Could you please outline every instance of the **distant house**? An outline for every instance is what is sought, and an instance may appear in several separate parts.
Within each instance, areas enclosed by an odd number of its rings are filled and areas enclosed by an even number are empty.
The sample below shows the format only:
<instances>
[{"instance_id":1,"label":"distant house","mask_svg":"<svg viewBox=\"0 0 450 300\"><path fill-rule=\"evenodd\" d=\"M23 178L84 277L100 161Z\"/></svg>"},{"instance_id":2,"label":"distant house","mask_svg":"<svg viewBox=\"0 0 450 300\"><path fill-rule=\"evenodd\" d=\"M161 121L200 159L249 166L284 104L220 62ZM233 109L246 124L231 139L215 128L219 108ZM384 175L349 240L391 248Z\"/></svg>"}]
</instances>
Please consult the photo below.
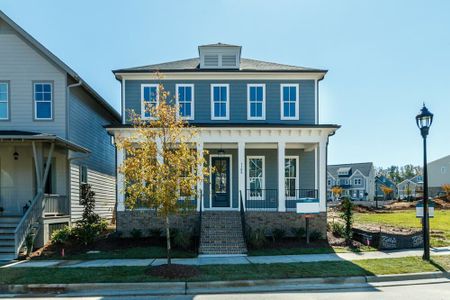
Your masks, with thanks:
<instances>
[{"instance_id":1,"label":"distant house","mask_svg":"<svg viewBox=\"0 0 450 300\"><path fill-rule=\"evenodd\" d=\"M421 175L417 175L409 179L406 179L398 184L397 187L398 198L401 199L406 199L415 198L419 196L423 189L423 176Z\"/></svg>"},{"instance_id":2,"label":"distant house","mask_svg":"<svg viewBox=\"0 0 450 300\"><path fill-rule=\"evenodd\" d=\"M373 200L375 192L375 170L372 162L368 162L366 163L340 164L341 165L329 165L327 175L327 199L332 201L333 197L331 190L333 186L340 186L343 190L342 196L347 196L354 200Z\"/></svg>"},{"instance_id":3,"label":"distant house","mask_svg":"<svg viewBox=\"0 0 450 300\"><path fill-rule=\"evenodd\" d=\"M442 190L442 185L446 184L450 184L450 155L446 156L428 163L428 183L429 188L430 196L434 196Z\"/></svg>"},{"instance_id":4,"label":"distant house","mask_svg":"<svg viewBox=\"0 0 450 300\"><path fill-rule=\"evenodd\" d=\"M80 203L80 184L89 183L96 194L96 211L101 217L112 219L114 210L116 194L115 165L115 148L104 126L118 123L121 116L74 71L0 11L0 209L0 260L15 258L32 228L37 228L37 244L41 245L47 241L53 231L81 218L82 210Z\"/></svg>"},{"instance_id":5,"label":"distant house","mask_svg":"<svg viewBox=\"0 0 450 300\"><path fill-rule=\"evenodd\" d=\"M393 190L392 194L387 196L387 199L391 199L396 198L397 192L397 187L395 183L384 175L380 175L375 177L375 198L379 199L383 199L386 197L385 196L382 190L382 187L385 186L392 189Z\"/></svg>"}]
</instances>

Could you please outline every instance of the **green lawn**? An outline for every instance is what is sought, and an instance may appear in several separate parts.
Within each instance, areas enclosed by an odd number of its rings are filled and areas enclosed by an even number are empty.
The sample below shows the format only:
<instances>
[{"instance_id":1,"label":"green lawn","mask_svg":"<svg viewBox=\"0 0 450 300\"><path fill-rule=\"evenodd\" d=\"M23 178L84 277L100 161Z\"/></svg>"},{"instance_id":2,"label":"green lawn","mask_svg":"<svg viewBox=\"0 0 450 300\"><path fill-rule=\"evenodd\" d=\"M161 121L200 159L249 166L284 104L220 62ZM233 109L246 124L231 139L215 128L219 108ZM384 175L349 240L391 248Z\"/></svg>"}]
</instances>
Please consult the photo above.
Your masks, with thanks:
<instances>
[{"instance_id":1,"label":"green lawn","mask_svg":"<svg viewBox=\"0 0 450 300\"><path fill-rule=\"evenodd\" d=\"M62 257L58 254L42 257L44 256L38 256L33 259L55 259L78 260L108 259L136 259L159 258L166 258L166 248L159 246L146 246L144 247L137 247L125 248L113 250L101 251L97 253L82 253L76 254L66 255ZM198 256L195 252L176 249L172 249L172 258L190 258Z\"/></svg>"},{"instance_id":2,"label":"green lawn","mask_svg":"<svg viewBox=\"0 0 450 300\"><path fill-rule=\"evenodd\" d=\"M355 213L355 219L354 224L370 224L376 226L384 225L391 226L395 226L403 228L421 228L422 226L420 220L415 215L415 210L408 210L406 211L399 211L383 213ZM430 226L432 231L441 231L431 234L431 246L435 247L450 246L450 210L435 210L435 217L430 219Z\"/></svg>"},{"instance_id":3,"label":"green lawn","mask_svg":"<svg viewBox=\"0 0 450 300\"><path fill-rule=\"evenodd\" d=\"M450 256L434 257L434 263L426 263L418 257L364 260L349 262L348 261L281 264L219 265L199 266L201 274L189 280L193 281L235 280L256 279L268 279L299 278L333 276L357 276L408 273L435 271L442 269L450 270ZM163 278L153 277L144 274L146 267L107 267L102 268L14 268L0 269L0 284L54 283L75 283L98 282L134 282L167 281Z\"/></svg>"}]
</instances>

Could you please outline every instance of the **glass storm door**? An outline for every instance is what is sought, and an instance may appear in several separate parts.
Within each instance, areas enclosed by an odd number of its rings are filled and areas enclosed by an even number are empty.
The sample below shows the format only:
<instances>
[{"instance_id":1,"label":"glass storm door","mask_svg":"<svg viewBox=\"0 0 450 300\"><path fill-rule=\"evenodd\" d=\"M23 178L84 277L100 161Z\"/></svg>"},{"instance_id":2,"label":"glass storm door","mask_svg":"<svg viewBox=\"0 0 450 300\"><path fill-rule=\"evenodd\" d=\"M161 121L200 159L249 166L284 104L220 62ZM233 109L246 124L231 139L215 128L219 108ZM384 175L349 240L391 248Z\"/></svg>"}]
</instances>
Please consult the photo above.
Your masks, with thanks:
<instances>
[{"instance_id":1,"label":"glass storm door","mask_svg":"<svg viewBox=\"0 0 450 300\"><path fill-rule=\"evenodd\" d=\"M212 180L211 184L212 194L212 207L230 207L230 157L212 157L211 160L212 167L214 168L214 172L212 174Z\"/></svg>"}]
</instances>

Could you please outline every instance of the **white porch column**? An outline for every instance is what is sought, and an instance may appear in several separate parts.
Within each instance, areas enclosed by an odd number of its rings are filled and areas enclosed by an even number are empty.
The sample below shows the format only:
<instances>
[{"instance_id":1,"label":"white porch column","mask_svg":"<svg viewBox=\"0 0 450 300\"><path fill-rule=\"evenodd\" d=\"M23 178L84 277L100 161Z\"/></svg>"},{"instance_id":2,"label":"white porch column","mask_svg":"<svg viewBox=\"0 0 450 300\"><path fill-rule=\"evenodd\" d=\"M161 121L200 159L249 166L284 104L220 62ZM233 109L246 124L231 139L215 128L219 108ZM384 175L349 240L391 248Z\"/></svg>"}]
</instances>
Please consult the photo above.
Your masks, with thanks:
<instances>
[{"instance_id":1,"label":"white porch column","mask_svg":"<svg viewBox=\"0 0 450 300\"><path fill-rule=\"evenodd\" d=\"M119 168L122 164L124 160L125 154L124 155L124 150L117 150L117 156L116 160L117 164L117 181L116 185L117 201L117 211L125 211L124 196L124 178L123 174L119 172Z\"/></svg>"},{"instance_id":2,"label":"white porch column","mask_svg":"<svg viewBox=\"0 0 450 300\"><path fill-rule=\"evenodd\" d=\"M245 176L245 142L238 142L238 184L240 196L242 196L244 210L246 209L245 204L246 195ZM240 197L239 200L240 201Z\"/></svg>"},{"instance_id":3,"label":"white porch column","mask_svg":"<svg viewBox=\"0 0 450 300\"><path fill-rule=\"evenodd\" d=\"M200 211L200 206L203 202L203 193L202 193L204 181L203 178L203 164L199 163L197 167L197 172L198 174L202 179L197 182L197 211ZM197 150L197 154L200 158L201 160L203 157L204 142L197 142L196 146Z\"/></svg>"},{"instance_id":4,"label":"white porch column","mask_svg":"<svg viewBox=\"0 0 450 300\"><path fill-rule=\"evenodd\" d=\"M287 211L286 210L285 195L285 146L286 146L284 141L280 142L278 142L278 202L279 200L278 207L278 211L283 212Z\"/></svg>"},{"instance_id":5,"label":"white porch column","mask_svg":"<svg viewBox=\"0 0 450 300\"><path fill-rule=\"evenodd\" d=\"M325 212L326 210L326 156L326 146L327 148L326 140L322 140L319 144L319 151L318 149L319 157L318 156L319 164L319 197L320 211Z\"/></svg>"}]
</instances>

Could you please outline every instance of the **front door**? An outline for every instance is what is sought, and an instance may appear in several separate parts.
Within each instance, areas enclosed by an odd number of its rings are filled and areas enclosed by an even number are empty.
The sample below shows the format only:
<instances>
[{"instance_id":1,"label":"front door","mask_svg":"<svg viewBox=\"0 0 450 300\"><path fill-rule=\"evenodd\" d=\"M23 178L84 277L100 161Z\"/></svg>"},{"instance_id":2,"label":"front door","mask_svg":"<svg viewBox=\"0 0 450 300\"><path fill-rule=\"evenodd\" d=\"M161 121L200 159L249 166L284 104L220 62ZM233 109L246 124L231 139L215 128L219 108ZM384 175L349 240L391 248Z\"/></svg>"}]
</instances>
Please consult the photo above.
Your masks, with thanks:
<instances>
[{"instance_id":1,"label":"front door","mask_svg":"<svg viewBox=\"0 0 450 300\"><path fill-rule=\"evenodd\" d=\"M211 191L212 207L230 207L230 157L211 157L211 164L214 169L212 173Z\"/></svg>"}]
</instances>

